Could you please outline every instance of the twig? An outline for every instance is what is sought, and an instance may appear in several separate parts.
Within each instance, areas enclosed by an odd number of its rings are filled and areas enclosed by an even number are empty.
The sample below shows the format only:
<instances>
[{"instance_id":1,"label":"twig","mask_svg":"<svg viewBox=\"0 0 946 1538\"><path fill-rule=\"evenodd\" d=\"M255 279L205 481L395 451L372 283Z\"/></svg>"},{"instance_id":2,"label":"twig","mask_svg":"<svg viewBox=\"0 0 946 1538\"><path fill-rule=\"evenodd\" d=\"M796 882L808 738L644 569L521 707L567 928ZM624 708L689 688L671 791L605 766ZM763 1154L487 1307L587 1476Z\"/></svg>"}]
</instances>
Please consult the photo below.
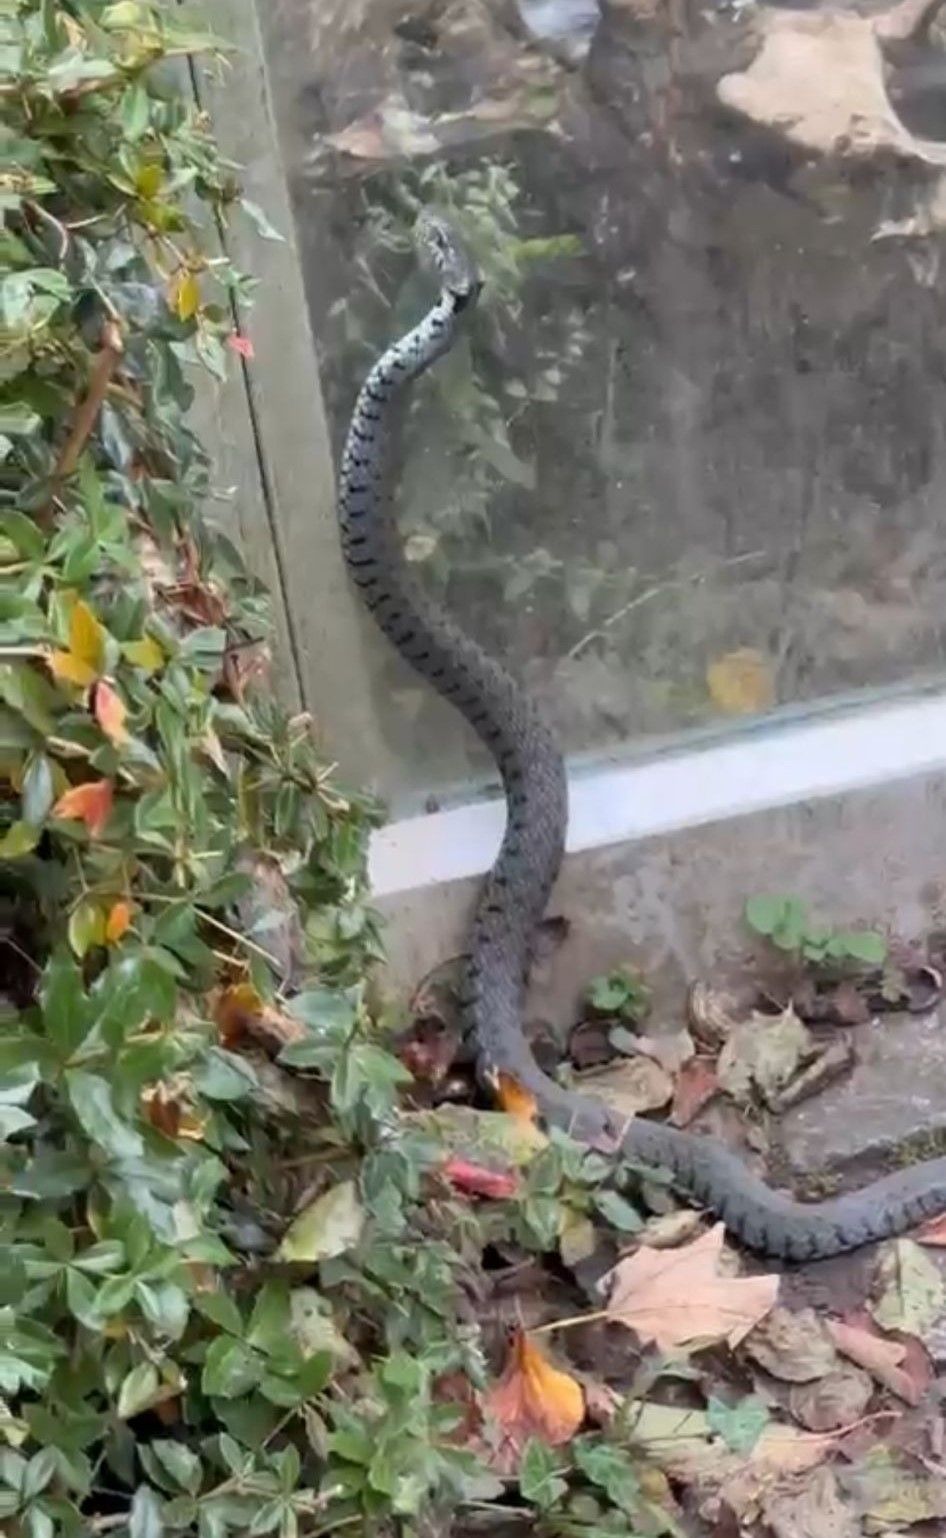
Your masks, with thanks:
<instances>
[{"instance_id":1,"label":"twig","mask_svg":"<svg viewBox=\"0 0 946 1538\"><path fill-rule=\"evenodd\" d=\"M637 594L619 609L605 619L600 627L585 634L565 655L567 659L574 659L594 640L603 638L606 631L635 609L661 594L699 583L707 577L708 571L701 571L681 578L654 585ZM767 552L758 550L740 555L721 562L713 571L717 572L761 557Z\"/></svg>"},{"instance_id":2,"label":"twig","mask_svg":"<svg viewBox=\"0 0 946 1538\"><path fill-rule=\"evenodd\" d=\"M102 346L93 362L88 391L76 411L72 428L60 455L54 474L54 481L59 483L73 473L94 426L107 391L113 373L124 350L120 327L115 320L110 318L103 325Z\"/></svg>"}]
</instances>

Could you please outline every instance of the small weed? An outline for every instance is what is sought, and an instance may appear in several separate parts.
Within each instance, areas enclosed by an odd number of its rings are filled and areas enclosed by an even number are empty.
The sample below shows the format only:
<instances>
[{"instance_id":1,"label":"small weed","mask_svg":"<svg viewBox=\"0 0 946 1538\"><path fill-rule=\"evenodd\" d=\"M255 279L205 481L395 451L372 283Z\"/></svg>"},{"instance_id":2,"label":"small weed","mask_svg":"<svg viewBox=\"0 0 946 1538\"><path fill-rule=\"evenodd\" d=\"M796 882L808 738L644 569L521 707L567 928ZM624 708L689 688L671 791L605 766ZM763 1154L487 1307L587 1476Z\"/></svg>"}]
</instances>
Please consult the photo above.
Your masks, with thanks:
<instances>
[{"instance_id":1,"label":"small weed","mask_svg":"<svg viewBox=\"0 0 946 1538\"><path fill-rule=\"evenodd\" d=\"M879 931L867 929L833 929L819 924L812 919L805 904L797 896L776 893L751 896L745 904L745 920L751 930L770 941L777 949L816 966L840 963L852 963L874 967L883 965L887 957L887 941Z\"/></svg>"},{"instance_id":2,"label":"small weed","mask_svg":"<svg viewBox=\"0 0 946 1538\"><path fill-rule=\"evenodd\" d=\"M628 967L622 967L592 979L587 992L587 1001L591 1008L599 1014L631 1023L640 1023L649 1013L652 1000L651 991L639 973Z\"/></svg>"}]
</instances>

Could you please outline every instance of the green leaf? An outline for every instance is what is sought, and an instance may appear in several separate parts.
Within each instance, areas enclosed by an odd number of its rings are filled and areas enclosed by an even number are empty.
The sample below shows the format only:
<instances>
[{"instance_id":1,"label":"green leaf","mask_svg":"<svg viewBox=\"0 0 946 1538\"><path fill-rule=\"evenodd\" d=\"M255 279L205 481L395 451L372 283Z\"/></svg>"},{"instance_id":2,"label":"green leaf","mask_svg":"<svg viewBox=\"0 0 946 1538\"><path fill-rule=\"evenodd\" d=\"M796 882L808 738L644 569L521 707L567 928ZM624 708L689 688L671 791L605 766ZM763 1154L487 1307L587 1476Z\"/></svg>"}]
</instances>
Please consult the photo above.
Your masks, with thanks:
<instances>
[{"instance_id":1,"label":"green leaf","mask_svg":"<svg viewBox=\"0 0 946 1538\"><path fill-rule=\"evenodd\" d=\"M535 1438L527 1442L522 1455L519 1471L519 1489L524 1499L544 1510L554 1505L567 1491L567 1482L560 1475L561 1460L552 1448Z\"/></svg>"},{"instance_id":2,"label":"green leaf","mask_svg":"<svg viewBox=\"0 0 946 1538\"><path fill-rule=\"evenodd\" d=\"M626 1511L633 1512L637 1509L640 1486L632 1458L627 1451L611 1443L597 1440L579 1439L574 1445L574 1458L577 1466L588 1480L605 1490L610 1500L617 1506Z\"/></svg>"},{"instance_id":3,"label":"green leaf","mask_svg":"<svg viewBox=\"0 0 946 1538\"><path fill-rule=\"evenodd\" d=\"M258 1356L240 1341L230 1336L224 1336L213 1341L208 1349L204 1364L201 1381L202 1390L206 1395L228 1399L234 1399L246 1394L259 1382L262 1365Z\"/></svg>"},{"instance_id":4,"label":"green leaf","mask_svg":"<svg viewBox=\"0 0 946 1538\"><path fill-rule=\"evenodd\" d=\"M13 823L9 826L0 841L0 859L12 861L32 852L38 843L41 835L41 830L25 819Z\"/></svg>"},{"instance_id":5,"label":"green leaf","mask_svg":"<svg viewBox=\"0 0 946 1538\"><path fill-rule=\"evenodd\" d=\"M86 1134L112 1157L121 1160L140 1156L144 1150L144 1144L138 1132L119 1117L115 1109L110 1086L106 1080L96 1075L79 1070L69 1070L65 1075L65 1086L73 1109Z\"/></svg>"},{"instance_id":6,"label":"green leaf","mask_svg":"<svg viewBox=\"0 0 946 1538\"><path fill-rule=\"evenodd\" d=\"M250 219L259 235L265 239L278 242L284 242L285 237L274 227L260 207L255 203L245 198L240 198L240 206Z\"/></svg>"},{"instance_id":7,"label":"green leaf","mask_svg":"<svg viewBox=\"0 0 946 1538\"><path fill-rule=\"evenodd\" d=\"M196 1495L202 1482L202 1469L200 1460L194 1452L182 1442L162 1439L151 1442L150 1447L155 1457L174 1483L192 1495Z\"/></svg>"},{"instance_id":8,"label":"green leaf","mask_svg":"<svg viewBox=\"0 0 946 1538\"><path fill-rule=\"evenodd\" d=\"M707 1403L707 1417L709 1424L723 1439L731 1451L743 1455L749 1454L770 1420L768 1408L758 1396L750 1395L731 1405L710 1394Z\"/></svg>"},{"instance_id":9,"label":"green leaf","mask_svg":"<svg viewBox=\"0 0 946 1538\"><path fill-rule=\"evenodd\" d=\"M24 820L36 827L41 827L53 803L54 795L52 768L51 762L45 754L39 753L31 756L24 773L22 795L22 806Z\"/></svg>"},{"instance_id":10,"label":"green leaf","mask_svg":"<svg viewBox=\"0 0 946 1538\"><path fill-rule=\"evenodd\" d=\"M640 1214L625 1198L615 1191L605 1189L596 1192L594 1198L596 1207L603 1217L616 1228L626 1233L637 1233L643 1228L643 1220Z\"/></svg>"},{"instance_id":11,"label":"green leaf","mask_svg":"<svg viewBox=\"0 0 946 1538\"><path fill-rule=\"evenodd\" d=\"M129 1526L129 1538L161 1538L165 1531L162 1516L162 1503L157 1493L150 1486L140 1485L136 1490L132 1499Z\"/></svg>"},{"instance_id":12,"label":"green leaf","mask_svg":"<svg viewBox=\"0 0 946 1538\"><path fill-rule=\"evenodd\" d=\"M833 939L842 949L841 953L871 965L882 965L886 958L888 948L886 938L877 931L859 930L838 932Z\"/></svg>"},{"instance_id":13,"label":"green leaf","mask_svg":"<svg viewBox=\"0 0 946 1538\"><path fill-rule=\"evenodd\" d=\"M120 1419L129 1419L140 1413L153 1402L159 1388L159 1377L156 1367L150 1362L141 1362L129 1371L123 1380L118 1394L117 1405L117 1413Z\"/></svg>"},{"instance_id":14,"label":"green leaf","mask_svg":"<svg viewBox=\"0 0 946 1538\"><path fill-rule=\"evenodd\" d=\"M316 1262L343 1254L357 1244L363 1231L366 1215L362 1208L354 1181L344 1181L331 1188L304 1209L289 1227L277 1251L277 1258L285 1261Z\"/></svg>"},{"instance_id":15,"label":"green leaf","mask_svg":"<svg viewBox=\"0 0 946 1538\"><path fill-rule=\"evenodd\" d=\"M763 894L751 897L746 901L744 912L747 925L760 935L771 937L774 933L785 921L787 906L787 900L784 894Z\"/></svg>"},{"instance_id":16,"label":"green leaf","mask_svg":"<svg viewBox=\"0 0 946 1538\"><path fill-rule=\"evenodd\" d=\"M71 1056L85 1038L91 1026L92 1008L85 994L80 970L71 957L63 950L55 954L46 966L40 991L46 1033L63 1057Z\"/></svg>"}]
</instances>

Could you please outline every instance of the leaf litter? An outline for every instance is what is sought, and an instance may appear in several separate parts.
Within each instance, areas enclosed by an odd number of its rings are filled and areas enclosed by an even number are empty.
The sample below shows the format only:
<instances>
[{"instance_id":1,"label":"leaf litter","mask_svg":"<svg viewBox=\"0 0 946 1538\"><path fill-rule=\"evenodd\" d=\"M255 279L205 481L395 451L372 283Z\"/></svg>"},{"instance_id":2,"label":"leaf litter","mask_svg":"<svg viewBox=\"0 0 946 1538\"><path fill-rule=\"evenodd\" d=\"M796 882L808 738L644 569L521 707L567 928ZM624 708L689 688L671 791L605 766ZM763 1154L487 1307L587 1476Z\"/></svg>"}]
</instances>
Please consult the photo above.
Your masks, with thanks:
<instances>
[{"instance_id":1,"label":"leaf litter","mask_svg":"<svg viewBox=\"0 0 946 1538\"><path fill-rule=\"evenodd\" d=\"M436 1188L496 1238L496 1270L487 1273L478 1316L492 1347L486 1382L455 1372L445 1397L461 1409L460 1444L475 1452L503 1487L518 1482L521 1494L548 1513L570 1510L571 1493L600 1456L630 1460L608 1476L615 1491L629 1479L648 1493L650 1518L633 1513L641 1533L686 1533L685 1513L695 1514L714 1538L854 1538L940 1519L944 1432L935 1401L935 1368L921 1337L943 1327L946 1299L935 1250L946 1242L945 1219L875 1249L871 1266L849 1267L845 1286L820 1289L829 1307L798 1307L776 1268L739 1256L725 1241L724 1226L676 1204L657 1174L629 1169L611 1184L605 1160L540 1126L535 1100L506 1075L495 1086L496 1111L438 1100L439 1086L451 1080L449 1052L435 1075L416 1074L420 1103L402 1122L440 1148ZM733 1139L764 1148L758 1116L812 1092L849 1060L848 1036L834 1025L827 1047L790 1004L777 1011L756 1008L747 990L702 987L691 989L689 1031L612 1029L609 1066L576 1074L577 1081L630 1115L662 1113L681 1126L723 1112ZM326 1221L309 1208L283 1239L282 1256L358 1242L359 1230L351 1211ZM547 1261L524 1261L540 1231ZM516 1235L533 1234L524 1251Z\"/></svg>"}]
</instances>

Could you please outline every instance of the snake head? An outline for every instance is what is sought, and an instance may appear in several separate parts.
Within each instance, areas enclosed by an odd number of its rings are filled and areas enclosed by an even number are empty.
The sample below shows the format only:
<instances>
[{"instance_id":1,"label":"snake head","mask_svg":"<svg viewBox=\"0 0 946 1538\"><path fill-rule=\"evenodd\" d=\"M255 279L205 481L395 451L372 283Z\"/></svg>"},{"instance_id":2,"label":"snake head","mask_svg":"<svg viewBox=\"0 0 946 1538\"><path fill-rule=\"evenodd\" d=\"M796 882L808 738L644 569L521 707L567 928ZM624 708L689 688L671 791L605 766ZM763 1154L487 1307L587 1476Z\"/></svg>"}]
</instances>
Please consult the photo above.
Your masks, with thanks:
<instances>
[{"instance_id":1,"label":"snake head","mask_svg":"<svg viewBox=\"0 0 946 1538\"><path fill-rule=\"evenodd\" d=\"M414 237L421 262L436 278L441 288L452 295L459 308L476 301L482 286L482 280L475 263L458 232L448 217L435 208L422 209L415 226Z\"/></svg>"}]
</instances>

